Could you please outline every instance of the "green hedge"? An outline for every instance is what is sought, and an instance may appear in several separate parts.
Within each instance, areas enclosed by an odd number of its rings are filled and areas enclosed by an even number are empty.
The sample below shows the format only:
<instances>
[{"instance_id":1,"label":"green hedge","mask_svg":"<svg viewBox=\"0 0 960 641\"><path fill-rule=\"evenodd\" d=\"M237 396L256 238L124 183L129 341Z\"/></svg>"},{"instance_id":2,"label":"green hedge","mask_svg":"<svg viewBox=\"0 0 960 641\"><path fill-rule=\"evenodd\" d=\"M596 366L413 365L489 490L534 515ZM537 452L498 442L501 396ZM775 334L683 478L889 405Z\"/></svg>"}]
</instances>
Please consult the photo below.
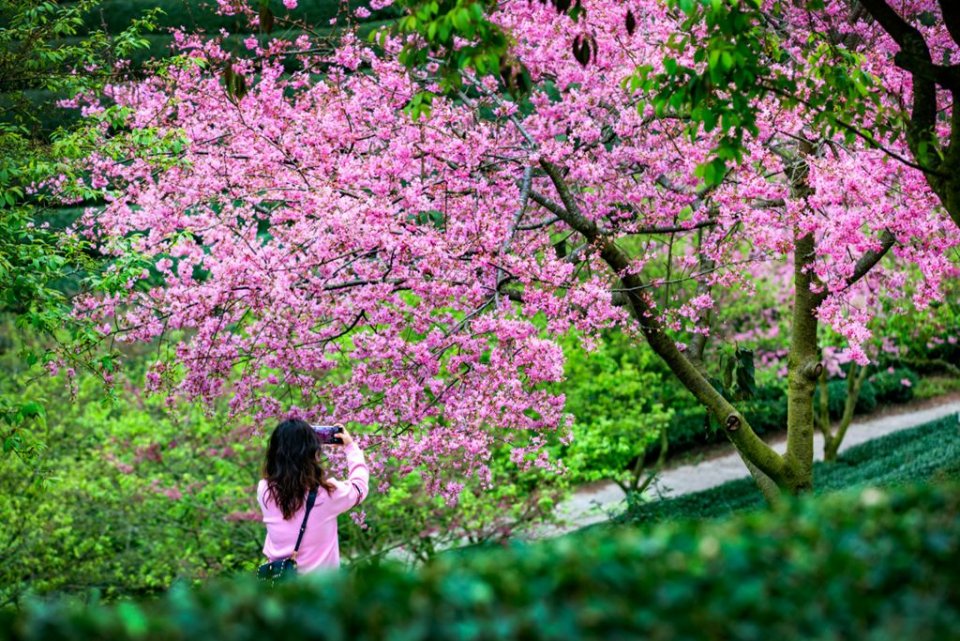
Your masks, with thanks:
<instances>
[{"instance_id":1,"label":"green hedge","mask_svg":"<svg viewBox=\"0 0 960 641\"><path fill-rule=\"evenodd\" d=\"M831 492L855 486L870 485L888 486L930 480L960 480L960 424L954 414L942 419L867 442L844 451L835 463L817 462L814 467L814 484L816 493ZM708 490L654 502L632 502L620 520L638 523L674 519L719 517L739 511L761 507L764 501L751 478L747 477L726 483Z\"/></svg>"},{"instance_id":2,"label":"green hedge","mask_svg":"<svg viewBox=\"0 0 960 641\"><path fill-rule=\"evenodd\" d=\"M247 579L215 582L195 591L177 588L161 599L141 605L129 601L110 607L57 601L33 603L21 612L0 615L0 630L12 641L59 641L96 639L152 641L298 639L483 640L654 639L659 640L730 639L766 641L770 639L913 641L956 638L960 621L960 486L952 485L901 488L891 493L873 488L785 505L774 512L760 511L726 521L669 523L651 529L585 533L548 542L445 556L411 574L391 565L319 577L266 592Z\"/></svg>"}]
</instances>

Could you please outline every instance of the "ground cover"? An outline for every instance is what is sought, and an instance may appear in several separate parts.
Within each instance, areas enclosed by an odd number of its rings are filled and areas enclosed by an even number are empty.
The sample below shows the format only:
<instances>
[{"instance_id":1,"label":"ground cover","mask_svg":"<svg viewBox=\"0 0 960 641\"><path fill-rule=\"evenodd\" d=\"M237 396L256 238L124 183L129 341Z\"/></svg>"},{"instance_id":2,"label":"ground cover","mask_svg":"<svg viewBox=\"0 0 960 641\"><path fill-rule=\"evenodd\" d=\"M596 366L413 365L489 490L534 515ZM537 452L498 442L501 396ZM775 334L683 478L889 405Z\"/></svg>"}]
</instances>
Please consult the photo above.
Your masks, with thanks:
<instances>
[{"instance_id":1,"label":"ground cover","mask_svg":"<svg viewBox=\"0 0 960 641\"><path fill-rule=\"evenodd\" d=\"M956 416L951 415L937 421L870 441L843 452L836 463L817 462L814 467L815 493L820 494L856 486L870 485L889 486L911 482L960 478L960 425ZM634 501L617 521L637 523L675 519L720 517L744 510L762 507L763 501L751 478L742 478L705 491L658 501Z\"/></svg>"}]
</instances>

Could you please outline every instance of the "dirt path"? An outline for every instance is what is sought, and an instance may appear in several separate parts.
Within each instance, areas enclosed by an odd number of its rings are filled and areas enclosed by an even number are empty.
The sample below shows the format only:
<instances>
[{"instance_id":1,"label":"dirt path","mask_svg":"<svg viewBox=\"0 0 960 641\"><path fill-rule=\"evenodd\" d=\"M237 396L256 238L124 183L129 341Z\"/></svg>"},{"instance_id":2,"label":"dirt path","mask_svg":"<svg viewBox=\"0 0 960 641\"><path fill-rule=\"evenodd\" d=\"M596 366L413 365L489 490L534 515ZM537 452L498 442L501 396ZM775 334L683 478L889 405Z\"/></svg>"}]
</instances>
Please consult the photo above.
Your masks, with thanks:
<instances>
[{"instance_id":1,"label":"dirt path","mask_svg":"<svg viewBox=\"0 0 960 641\"><path fill-rule=\"evenodd\" d=\"M841 452L855 445L902 430L930 422L951 414L956 414L960 422L960 395L954 394L945 397L889 409L853 422L850 426L840 450ZM747 471L738 455L727 446L719 454L693 464L679 465L663 471L655 484L654 493L663 498L705 490L735 479L747 476ZM538 528L523 538L537 538L556 535L607 519L623 508L624 492L614 483L598 483L580 488L557 509L563 522L561 526ZM815 436L815 458L820 461L823 455L823 436L818 432ZM780 434L770 443L780 454L786 450L785 435Z\"/></svg>"}]
</instances>

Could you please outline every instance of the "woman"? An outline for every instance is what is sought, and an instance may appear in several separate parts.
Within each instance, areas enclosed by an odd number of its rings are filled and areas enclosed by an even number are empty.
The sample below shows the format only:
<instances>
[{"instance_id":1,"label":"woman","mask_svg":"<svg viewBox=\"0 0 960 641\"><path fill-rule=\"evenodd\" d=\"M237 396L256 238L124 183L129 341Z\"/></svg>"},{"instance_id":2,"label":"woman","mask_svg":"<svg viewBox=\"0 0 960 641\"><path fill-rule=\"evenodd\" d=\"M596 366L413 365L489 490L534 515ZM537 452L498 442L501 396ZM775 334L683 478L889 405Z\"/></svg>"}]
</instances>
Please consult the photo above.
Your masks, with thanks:
<instances>
[{"instance_id":1,"label":"woman","mask_svg":"<svg viewBox=\"0 0 960 641\"><path fill-rule=\"evenodd\" d=\"M365 499L368 491L369 473L363 453L346 431L340 434L349 469L348 480L344 482L326 478L320 463L321 443L313 428L304 420L291 419L280 422L271 436L266 456L262 480L258 483L257 494L267 532L263 552L272 561L292 556L303 518L308 494L313 489L318 490L316 501L311 511L296 560L298 573L305 573L323 567L335 568L339 566L337 515L356 506Z\"/></svg>"}]
</instances>

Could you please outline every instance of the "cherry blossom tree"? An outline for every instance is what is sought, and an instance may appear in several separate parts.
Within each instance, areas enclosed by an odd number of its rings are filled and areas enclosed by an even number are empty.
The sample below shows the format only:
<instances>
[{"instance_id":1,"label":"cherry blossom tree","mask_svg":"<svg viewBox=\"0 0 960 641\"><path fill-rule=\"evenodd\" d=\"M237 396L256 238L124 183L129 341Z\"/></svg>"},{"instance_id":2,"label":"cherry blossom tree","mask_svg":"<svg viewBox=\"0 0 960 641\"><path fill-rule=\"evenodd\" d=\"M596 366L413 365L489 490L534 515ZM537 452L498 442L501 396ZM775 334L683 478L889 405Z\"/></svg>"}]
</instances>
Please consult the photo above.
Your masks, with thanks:
<instances>
[{"instance_id":1,"label":"cherry blossom tree","mask_svg":"<svg viewBox=\"0 0 960 641\"><path fill-rule=\"evenodd\" d=\"M537 2L510 0L488 16L511 40L510 55L530 78L529 94L504 92L498 78L464 69L458 85L443 87L442 58L409 68L403 38L384 31L369 45L347 34L332 54L320 52L307 36L262 47L252 40L245 55L226 52L216 39L178 33L179 56L164 72L143 81L110 87L106 102L85 105L86 115L103 120L102 152L88 159L89 183L103 190L108 205L89 212L78 229L116 259L115 276L101 294L77 302L77 314L95 320L110 341L155 341L159 356L147 375L149 388L203 400L229 395L231 412L261 422L291 410L316 421L352 421L369 427L364 437L381 471L424 469L428 489L455 502L465 476L488 479L490 448L507 444L517 465L553 466L541 448L551 438L568 434L562 396L547 391L562 375L563 354L552 337L575 329L588 343L614 324L649 345L722 425L768 498L812 487L813 393L822 370L816 328L824 322L846 340L850 357L862 362L870 309L862 303L864 290L898 296L912 264L923 274L912 303L921 308L938 297L939 282L952 272L947 253L957 240L921 172L861 139L810 132L808 112L770 97L757 109L755 126L742 137L742 157L705 183L703 170L725 132L689 128L689 117L653 102L636 77L637 66L663 71L680 18L660 2L637 2L629 30L621 3L585 2L578 21ZM786 264L792 276L787 453L781 456L759 439L733 401L711 381L708 342L727 319L717 301L754 292L761 265ZM585 66L567 43L590 41L591 64ZM408 113L426 91L432 96L428 113ZM286 73L283 60L296 59L300 69Z\"/></svg>"}]
</instances>

